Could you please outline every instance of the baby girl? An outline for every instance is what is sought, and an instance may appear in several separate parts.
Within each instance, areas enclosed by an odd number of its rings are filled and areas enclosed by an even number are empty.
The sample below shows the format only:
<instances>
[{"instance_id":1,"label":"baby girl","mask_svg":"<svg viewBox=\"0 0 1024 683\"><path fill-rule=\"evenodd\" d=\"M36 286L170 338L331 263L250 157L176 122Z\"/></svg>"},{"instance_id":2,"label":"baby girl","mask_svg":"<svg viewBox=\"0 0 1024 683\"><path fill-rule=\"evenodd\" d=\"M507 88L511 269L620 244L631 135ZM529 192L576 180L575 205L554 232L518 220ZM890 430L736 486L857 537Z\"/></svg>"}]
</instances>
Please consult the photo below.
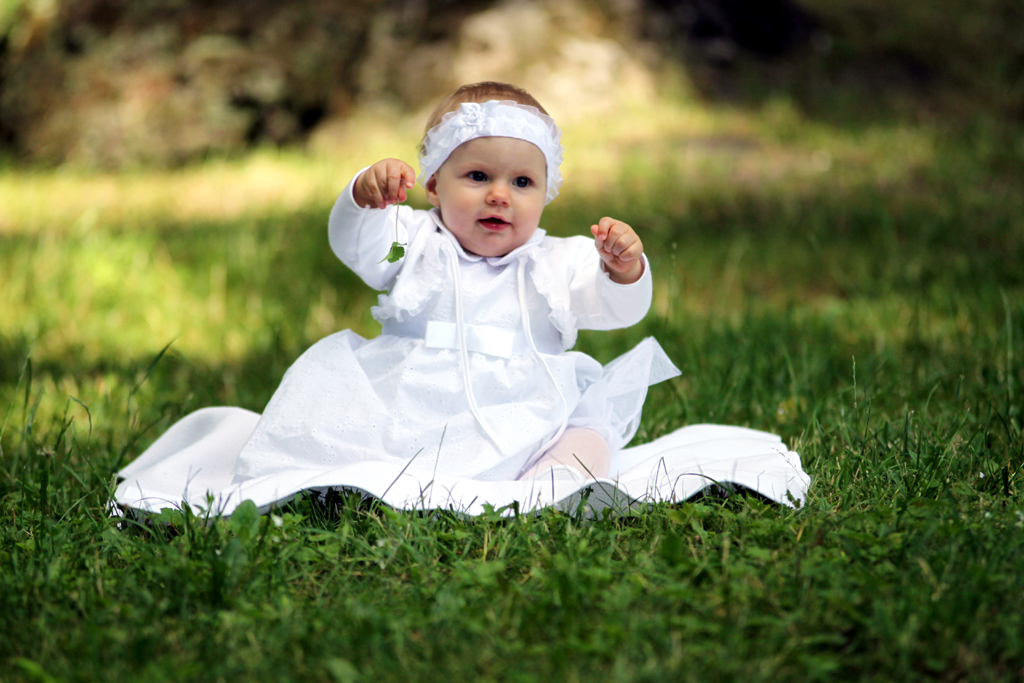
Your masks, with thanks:
<instances>
[{"instance_id":1,"label":"baby girl","mask_svg":"<svg viewBox=\"0 0 1024 683\"><path fill-rule=\"evenodd\" d=\"M639 323L651 305L652 277L641 239L628 224L605 216L589 227L593 237L550 238L540 226L545 205L559 193L562 152L559 129L535 99L520 88L498 82L461 87L442 102L430 119L420 152L418 178L433 209L425 211L402 205L417 176L406 162L387 158L361 170L340 195L329 217L329 243L340 259L374 289L385 291L372 311L383 332L369 341L346 329L317 342L290 367L262 415L236 408L205 408L181 420L122 472L116 499L127 508L159 509L167 501L214 499L225 513L247 498L265 510L302 490L342 487L359 490L400 508L444 506L477 515L485 503L530 507L560 502L596 479L604 480L596 489L622 491L626 501L684 498L717 479L728 478L781 501L801 497L807 481L775 436L740 428L702 426L684 428L642 447L623 449L636 432L648 386L679 374L655 340L649 338L604 367L588 355L573 350L579 329L609 330Z\"/></svg>"},{"instance_id":2,"label":"baby girl","mask_svg":"<svg viewBox=\"0 0 1024 683\"><path fill-rule=\"evenodd\" d=\"M632 325L645 315L651 300L651 275L640 238L628 224L606 217L590 227L595 240L551 238L539 226L545 205L558 194L562 150L558 128L535 99L518 87L497 83L482 83L461 87L441 103L430 120L422 148L420 180L434 209L428 212L398 206L417 177L411 165L396 159L384 159L361 171L339 199L330 218L330 242L338 256L373 288L388 290L373 314L383 325L383 334L368 342L357 341L344 362L359 370L359 383L348 383L345 392L361 417L335 432L338 444L363 447L405 462L422 452L440 450L439 463L428 457L430 470L481 478L515 479L535 476L555 467L557 476L605 477L609 472L610 446L621 447L634 429L640 406L635 399L625 415L616 414L614 382L590 356L569 352L579 328L608 329ZM385 259L393 240L408 246L398 261ZM325 433L334 420L319 409ZM628 393L636 394L635 377L627 377Z\"/></svg>"},{"instance_id":3,"label":"baby girl","mask_svg":"<svg viewBox=\"0 0 1024 683\"><path fill-rule=\"evenodd\" d=\"M445 99L430 118L422 150L422 182L435 212L411 216L413 226L436 233L436 239L454 239L461 253L458 268L473 271L455 278L473 278L475 291L486 280L508 280L500 275L532 250L573 257L571 276L578 279L579 309L594 318L578 326L604 329L629 325L641 319L650 305L651 279L640 239L628 224L606 217L590 227L595 239L591 248L603 264L603 269L578 248L568 250L538 230L545 205L556 196L561 181L559 131L538 102L524 90L498 82L464 86ZM350 189L354 204L372 211L370 216L353 218L344 193L331 220L332 244L340 257L372 286L385 288L402 270L402 264L367 263L388 252L383 245L391 240L390 224L371 214L406 200L406 189L414 186L416 174L410 165L397 159L383 159L360 173ZM604 477L609 469L609 445L599 431L582 425L561 429L542 401L533 412L542 415L544 448L538 450L539 459L520 476L532 476L556 465L581 469L581 474ZM537 372L518 375L536 391L565 394L558 381L584 382L571 369L583 359L573 359L554 381ZM548 309L531 331L550 341L559 326ZM487 393L487 406L501 406L502 411L522 412L523 405L516 406L496 391ZM508 297L515 317L518 301L497 292L479 302L488 309ZM478 424L498 449L504 444L481 415ZM596 300L600 308L584 311L587 298ZM541 297L533 297L533 305L549 309ZM527 426L517 419L510 427L518 431ZM388 331L395 331L388 318L383 318ZM542 363L553 364L553 359L540 358ZM447 287L459 286L453 277ZM512 397L523 393L515 387Z\"/></svg>"}]
</instances>

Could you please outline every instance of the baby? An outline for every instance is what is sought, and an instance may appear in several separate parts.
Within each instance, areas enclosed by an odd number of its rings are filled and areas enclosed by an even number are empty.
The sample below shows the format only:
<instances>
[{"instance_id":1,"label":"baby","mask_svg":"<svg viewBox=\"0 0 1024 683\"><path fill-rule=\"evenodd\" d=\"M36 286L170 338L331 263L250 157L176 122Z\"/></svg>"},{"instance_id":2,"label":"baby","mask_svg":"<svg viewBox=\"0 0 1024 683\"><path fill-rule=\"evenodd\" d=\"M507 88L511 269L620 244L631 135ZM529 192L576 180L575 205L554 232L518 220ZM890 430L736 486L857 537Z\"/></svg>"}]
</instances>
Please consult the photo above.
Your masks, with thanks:
<instances>
[{"instance_id":1,"label":"baby","mask_svg":"<svg viewBox=\"0 0 1024 683\"><path fill-rule=\"evenodd\" d=\"M429 122L420 152L420 180L434 209L424 211L401 205L414 182L414 170L405 162L386 158L359 172L338 197L329 220L329 241L337 256L372 288L385 291L372 311L383 332L370 340L344 329L317 342L291 366L262 414L231 407L205 407L183 418L119 474L118 506L154 511L182 500L230 513L241 500L252 500L264 511L303 490L348 489L364 492L400 509L447 507L479 515L487 504L526 510L567 500L594 478L604 479L587 503L599 506L644 500L683 500L713 481L733 481L781 502L803 499L809 480L776 436L741 428L704 425L684 427L640 447L624 448L637 430L648 386L680 374L651 337L604 367L588 355L573 351L579 329L609 330L639 323L650 307L653 281L640 238L628 224L606 217L590 227L593 237L550 238L539 226L545 205L558 194L562 153L559 130L533 97L510 84L480 83L460 88L441 103Z\"/></svg>"},{"instance_id":2,"label":"baby","mask_svg":"<svg viewBox=\"0 0 1024 683\"><path fill-rule=\"evenodd\" d=\"M557 168L549 170L547 156L536 142L496 134L468 139L449 151L447 158L436 157L429 167L424 167L425 190L441 221L467 253L485 257L502 257L526 244L537 231L545 205L556 195L560 179ZM637 282L645 272L642 241L628 224L606 216L590 227L595 239L594 246L612 281L626 286ZM573 467L598 478L608 475L609 449L605 440L591 428L568 428L522 477L533 476L555 465ZM352 188L353 199L360 207L381 209L406 200L406 189L414 186L416 174L410 165L398 159L383 159L359 174ZM444 115L459 110L464 103L485 103L512 102L533 107L541 114L548 114L539 103L524 90L508 84L482 83L460 87L440 104L430 118L422 152L427 157L426 143ZM541 140L542 145L557 146L558 140ZM495 129L495 133L512 133Z\"/></svg>"},{"instance_id":3,"label":"baby","mask_svg":"<svg viewBox=\"0 0 1024 683\"><path fill-rule=\"evenodd\" d=\"M555 197L560 181L561 148L558 131L540 104L523 89L500 83L480 83L459 88L439 105L429 120L421 152L422 180L429 201L436 209L427 227L451 236L471 263L484 259L494 262L492 269L508 269L509 265L497 265L501 260L527 247L546 251L545 239L536 239L545 204ZM613 294L606 303L621 306L629 324L641 318L649 306L650 278L641 240L630 225L606 216L590 228L595 240L592 248L604 267L596 269L584 259L570 265L576 270L591 269L590 277L609 280L603 289L613 292L617 285L636 288L617 302ZM609 444L596 429L574 425L571 417L564 426L551 422L542 451L519 474L520 478L544 473L553 466L573 468L583 476L605 477L609 468ZM373 264L353 253L375 237L381 246L395 234L395 221L370 218L379 234L368 236L352 230L354 222L343 205L332 217L332 243L341 258L373 286L387 285L393 274L405 277L401 264L377 263L388 251L379 247L366 252ZM358 174L351 186L351 199L358 207L380 213L407 199L406 191L415 184L416 174L410 165L398 159L383 159ZM610 316L607 327L618 326L620 320ZM478 420L485 432L491 429L487 420ZM494 446L502 446L502 439L492 434ZM539 384L551 383L541 374ZM387 332L391 318L383 318ZM581 299L594 294L581 291Z\"/></svg>"}]
</instances>

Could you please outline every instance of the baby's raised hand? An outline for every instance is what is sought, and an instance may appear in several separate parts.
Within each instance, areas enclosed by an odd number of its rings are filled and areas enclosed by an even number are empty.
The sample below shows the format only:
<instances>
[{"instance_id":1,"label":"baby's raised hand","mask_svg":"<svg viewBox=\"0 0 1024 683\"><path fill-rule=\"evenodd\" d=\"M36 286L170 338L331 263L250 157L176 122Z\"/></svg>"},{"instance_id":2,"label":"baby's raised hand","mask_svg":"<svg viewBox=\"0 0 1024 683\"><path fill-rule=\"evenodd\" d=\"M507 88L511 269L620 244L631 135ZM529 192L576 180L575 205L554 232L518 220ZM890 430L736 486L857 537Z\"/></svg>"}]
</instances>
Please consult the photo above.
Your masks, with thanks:
<instances>
[{"instance_id":1,"label":"baby's raised hand","mask_svg":"<svg viewBox=\"0 0 1024 683\"><path fill-rule=\"evenodd\" d=\"M384 209L389 205L406 201L406 189L414 187L416 174L410 165L398 159L388 158L377 162L361 174L353 186L353 194L355 201L360 207Z\"/></svg>"},{"instance_id":2,"label":"baby's raised hand","mask_svg":"<svg viewBox=\"0 0 1024 683\"><path fill-rule=\"evenodd\" d=\"M643 245L635 231L627 224L609 217L603 217L598 224L592 226L591 230L595 238L595 246L609 273L610 279L620 284L631 284L639 280L643 273Z\"/></svg>"}]
</instances>

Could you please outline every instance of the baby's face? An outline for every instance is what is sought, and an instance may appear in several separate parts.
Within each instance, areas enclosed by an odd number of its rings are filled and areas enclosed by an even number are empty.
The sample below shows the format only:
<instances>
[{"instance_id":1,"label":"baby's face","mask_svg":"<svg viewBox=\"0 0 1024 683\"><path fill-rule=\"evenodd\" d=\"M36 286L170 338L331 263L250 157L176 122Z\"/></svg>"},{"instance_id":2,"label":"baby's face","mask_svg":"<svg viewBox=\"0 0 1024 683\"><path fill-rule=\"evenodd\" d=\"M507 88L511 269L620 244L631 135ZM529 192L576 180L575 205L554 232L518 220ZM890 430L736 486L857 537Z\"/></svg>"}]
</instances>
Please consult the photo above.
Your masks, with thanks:
<instances>
[{"instance_id":1,"label":"baby's face","mask_svg":"<svg viewBox=\"0 0 1024 683\"><path fill-rule=\"evenodd\" d=\"M546 162L543 154L535 145L519 139L503 137L485 137L471 140L458 146L425 186L431 205L440 208L443 221L465 250L486 257L503 255L526 243L537 229L544 208L546 195Z\"/></svg>"}]
</instances>

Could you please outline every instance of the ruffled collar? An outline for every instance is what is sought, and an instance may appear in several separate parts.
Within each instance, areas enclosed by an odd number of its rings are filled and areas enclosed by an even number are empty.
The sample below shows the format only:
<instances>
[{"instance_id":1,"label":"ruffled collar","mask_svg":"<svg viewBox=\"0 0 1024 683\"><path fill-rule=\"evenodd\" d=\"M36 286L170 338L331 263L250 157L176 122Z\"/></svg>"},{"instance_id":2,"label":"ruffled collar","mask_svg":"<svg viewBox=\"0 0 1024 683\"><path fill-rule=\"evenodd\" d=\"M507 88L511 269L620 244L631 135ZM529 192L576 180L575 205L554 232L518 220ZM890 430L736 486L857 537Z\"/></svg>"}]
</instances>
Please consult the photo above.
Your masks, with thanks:
<instances>
[{"instance_id":1,"label":"ruffled collar","mask_svg":"<svg viewBox=\"0 0 1024 683\"><path fill-rule=\"evenodd\" d=\"M484 260L491 266L503 266L517 260L521 254L540 245L546 234L545 230L538 227L526 243L504 255L492 257L485 257L466 251L447 227L443 223L439 209L435 208L428 212L440 233L449 239L452 245L461 259L472 262Z\"/></svg>"}]
</instances>

